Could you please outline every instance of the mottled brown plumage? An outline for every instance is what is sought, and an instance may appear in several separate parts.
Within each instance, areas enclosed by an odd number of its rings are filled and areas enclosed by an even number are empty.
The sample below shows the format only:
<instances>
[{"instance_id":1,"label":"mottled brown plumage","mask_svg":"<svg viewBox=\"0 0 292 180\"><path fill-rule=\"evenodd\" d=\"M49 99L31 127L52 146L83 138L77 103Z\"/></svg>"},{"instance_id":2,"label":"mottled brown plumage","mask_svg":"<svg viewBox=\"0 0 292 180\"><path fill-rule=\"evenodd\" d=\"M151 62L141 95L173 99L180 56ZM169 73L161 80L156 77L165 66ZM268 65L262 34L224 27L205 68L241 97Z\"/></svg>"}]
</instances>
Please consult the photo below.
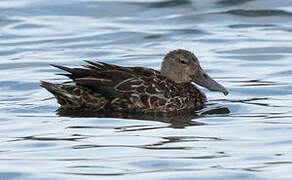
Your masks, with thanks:
<instances>
[{"instance_id":1,"label":"mottled brown plumage","mask_svg":"<svg viewBox=\"0 0 292 180\"><path fill-rule=\"evenodd\" d=\"M164 59L161 72L152 69L140 67L125 67L99 62L85 61L88 63L82 68L72 68L56 65L52 65L65 71L69 74L60 74L70 78L75 85L63 84L54 84L46 82L41 82L41 86L45 88L55 96L62 109L72 109L76 108L88 111L112 111L135 112L175 112L185 110L198 109L202 108L206 99L205 95L196 88L191 82L195 82L199 79L197 83L204 86L203 82L200 78L210 78L209 88L207 79L207 88L224 92L227 95L227 91L203 72L196 57L188 51L179 49L168 53Z\"/></svg>"}]
</instances>

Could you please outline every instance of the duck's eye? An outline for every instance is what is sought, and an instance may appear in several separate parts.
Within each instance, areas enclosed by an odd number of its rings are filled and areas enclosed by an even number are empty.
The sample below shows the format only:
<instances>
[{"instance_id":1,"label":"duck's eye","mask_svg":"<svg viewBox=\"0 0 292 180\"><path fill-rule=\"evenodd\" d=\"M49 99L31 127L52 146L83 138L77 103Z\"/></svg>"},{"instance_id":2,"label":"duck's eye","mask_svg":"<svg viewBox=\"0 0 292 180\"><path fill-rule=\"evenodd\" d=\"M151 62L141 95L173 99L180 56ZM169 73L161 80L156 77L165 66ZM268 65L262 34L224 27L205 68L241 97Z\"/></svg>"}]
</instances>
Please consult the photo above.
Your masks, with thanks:
<instances>
[{"instance_id":1,"label":"duck's eye","mask_svg":"<svg viewBox=\"0 0 292 180\"><path fill-rule=\"evenodd\" d=\"M179 62L182 64L186 64L188 63L184 60L179 59Z\"/></svg>"}]
</instances>

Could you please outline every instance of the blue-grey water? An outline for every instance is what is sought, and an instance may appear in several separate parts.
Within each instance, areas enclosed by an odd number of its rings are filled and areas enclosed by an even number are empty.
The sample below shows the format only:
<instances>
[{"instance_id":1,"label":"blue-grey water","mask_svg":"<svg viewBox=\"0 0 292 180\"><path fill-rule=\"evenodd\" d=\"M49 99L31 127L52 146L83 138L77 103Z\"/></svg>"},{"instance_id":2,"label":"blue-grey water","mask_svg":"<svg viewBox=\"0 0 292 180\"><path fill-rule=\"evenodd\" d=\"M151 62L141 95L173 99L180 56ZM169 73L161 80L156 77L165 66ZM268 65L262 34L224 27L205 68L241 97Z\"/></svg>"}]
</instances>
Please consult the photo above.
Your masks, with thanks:
<instances>
[{"instance_id":1,"label":"blue-grey water","mask_svg":"<svg viewBox=\"0 0 292 180\"><path fill-rule=\"evenodd\" d=\"M211 179L222 180L242 179L247 180L290 180L292 165L292 0L153 0L149 1L131 0L66 0L62 1L40 0L0 0L0 180L74 180L117 179L122 180L135 179L168 180L207 180ZM204 90L209 100L206 108L196 112L193 116L185 115L164 118L160 117L145 118L141 117L84 117L57 113L58 104L51 94L39 87L40 80L59 82L67 79L56 74L61 72L50 66L51 63L73 66L78 66L84 64L83 60L95 60L127 66L142 66L159 69L162 58L168 51L183 48L194 52L200 60L202 67L214 78L230 90L229 96Z\"/></svg>"}]
</instances>

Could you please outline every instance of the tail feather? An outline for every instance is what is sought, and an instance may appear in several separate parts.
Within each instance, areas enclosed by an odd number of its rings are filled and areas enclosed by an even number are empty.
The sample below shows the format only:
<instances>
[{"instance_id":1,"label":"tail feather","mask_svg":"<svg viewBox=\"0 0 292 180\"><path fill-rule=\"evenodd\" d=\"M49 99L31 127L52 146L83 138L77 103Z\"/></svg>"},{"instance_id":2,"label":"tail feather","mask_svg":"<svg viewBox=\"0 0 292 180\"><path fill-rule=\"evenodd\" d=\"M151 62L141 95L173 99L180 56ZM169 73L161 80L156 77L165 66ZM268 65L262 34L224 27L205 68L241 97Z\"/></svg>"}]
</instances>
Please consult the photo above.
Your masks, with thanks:
<instances>
[{"instance_id":1,"label":"tail feather","mask_svg":"<svg viewBox=\"0 0 292 180\"><path fill-rule=\"evenodd\" d=\"M61 106L61 108L67 109L68 108L81 108L92 109L96 111L100 111L100 110L104 109L108 101L101 94L94 91L88 88L84 87L78 87L70 85L59 84L55 84L43 81L42 80L40 86L44 88L53 94L56 98L58 102Z\"/></svg>"},{"instance_id":2,"label":"tail feather","mask_svg":"<svg viewBox=\"0 0 292 180\"><path fill-rule=\"evenodd\" d=\"M55 94L60 91L60 87L59 89L57 84L53 84L45 81L41 81L41 82L40 86L44 88L53 94Z\"/></svg>"},{"instance_id":3,"label":"tail feather","mask_svg":"<svg viewBox=\"0 0 292 180\"><path fill-rule=\"evenodd\" d=\"M70 94L70 92L62 87L64 87L64 85L56 84L48 83L50 82L41 81L41 82L40 86L44 88L55 96L59 104L63 106L73 105L74 103L73 98L72 100L73 94Z\"/></svg>"}]
</instances>

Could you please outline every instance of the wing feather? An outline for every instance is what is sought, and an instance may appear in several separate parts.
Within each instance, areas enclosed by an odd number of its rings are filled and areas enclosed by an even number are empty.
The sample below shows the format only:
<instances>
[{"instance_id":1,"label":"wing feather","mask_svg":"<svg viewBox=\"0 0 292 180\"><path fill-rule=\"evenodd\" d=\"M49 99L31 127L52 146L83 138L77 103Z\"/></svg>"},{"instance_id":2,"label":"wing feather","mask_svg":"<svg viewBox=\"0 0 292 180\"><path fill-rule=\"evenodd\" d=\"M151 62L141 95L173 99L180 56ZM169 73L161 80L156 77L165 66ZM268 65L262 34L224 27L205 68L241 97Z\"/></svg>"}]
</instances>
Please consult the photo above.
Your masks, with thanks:
<instances>
[{"instance_id":1,"label":"wing feather","mask_svg":"<svg viewBox=\"0 0 292 180\"><path fill-rule=\"evenodd\" d=\"M116 65L100 62L85 61L87 64L82 67L84 68L71 68L63 66L52 64L52 66L65 71L69 73L67 74L63 73L59 75L65 76L73 80L76 84L80 86L85 86L94 89L98 91L100 90L104 92L110 89L110 92L119 93L134 92L137 94L146 94L150 95L152 94L163 93L163 91L158 85L158 81L155 81L155 79L160 73L156 70L140 67L124 67Z\"/></svg>"}]
</instances>

